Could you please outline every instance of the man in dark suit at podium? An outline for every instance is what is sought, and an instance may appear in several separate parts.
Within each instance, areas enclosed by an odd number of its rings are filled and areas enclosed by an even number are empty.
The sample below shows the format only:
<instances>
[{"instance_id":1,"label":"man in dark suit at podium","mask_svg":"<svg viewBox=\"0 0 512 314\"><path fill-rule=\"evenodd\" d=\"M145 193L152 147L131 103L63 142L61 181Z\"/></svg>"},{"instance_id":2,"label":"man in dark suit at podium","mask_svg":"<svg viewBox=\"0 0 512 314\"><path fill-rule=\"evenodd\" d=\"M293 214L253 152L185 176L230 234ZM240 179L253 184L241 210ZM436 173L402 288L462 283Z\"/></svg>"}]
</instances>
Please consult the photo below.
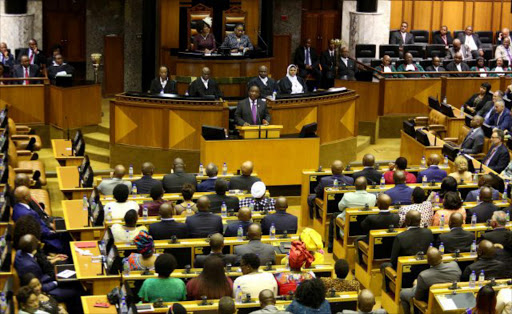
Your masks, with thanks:
<instances>
[{"instance_id":1,"label":"man in dark suit at podium","mask_svg":"<svg viewBox=\"0 0 512 314\"><path fill-rule=\"evenodd\" d=\"M266 98L267 96L271 96L273 92L278 90L278 86L275 80L268 77L268 70L266 66L259 66L259 76L252 79L248 82L248 90L253 86L257 86L259 88L261 97Z\"/></svg>"},{"instance_id":2,"label":"man in dark suit at podium","mask_svg":"<svg viewBox=\"0 0 512 314\"><path fill-rule=\"evenodd\" d=\"M258 125L268 125L270 121L270 115L268 112L266 104L262 99L259 99L260 95L260 91L258 86L252 86L249 90L249 97L240 101L237 106L235 113L235 120L237 124L241 126Z\"/></svg>"},{"instance_id":3,"label":"man in dark suit at podium","mask_svg":"<svg viewBox=\"0 0 512 314\"><path fill-rule=\"evenodd\" d=\"M222 97L222 94L216 81L210 78L210 69L207 67L203 67L201 76L191 83L189 87L188 92L189 96L196 97L202 97L212 95L218 98Z\"/></svg>"}]
</instances>

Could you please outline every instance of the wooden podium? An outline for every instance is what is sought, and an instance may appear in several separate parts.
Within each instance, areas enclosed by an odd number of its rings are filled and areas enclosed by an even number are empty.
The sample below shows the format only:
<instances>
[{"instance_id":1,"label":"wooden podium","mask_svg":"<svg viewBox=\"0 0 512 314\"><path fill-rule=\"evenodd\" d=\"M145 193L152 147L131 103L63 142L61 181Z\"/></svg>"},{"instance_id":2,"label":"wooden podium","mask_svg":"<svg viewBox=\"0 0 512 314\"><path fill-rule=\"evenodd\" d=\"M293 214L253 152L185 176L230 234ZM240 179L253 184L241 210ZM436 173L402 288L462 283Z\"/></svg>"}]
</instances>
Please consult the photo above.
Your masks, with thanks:
<instances>
[{"instance_id":1,"label":"wooden podium","mask_svg":"<svg viewBox=\"0 0 512 314\"><path fill-rule=\"evenodd\" d=\"M239 126L235 127L239 130L240 137L244 139L266 139L279 138L280 136L281 129L283 129L282 125L253 125L249 126Z\"/></svg>"}]
</instances>

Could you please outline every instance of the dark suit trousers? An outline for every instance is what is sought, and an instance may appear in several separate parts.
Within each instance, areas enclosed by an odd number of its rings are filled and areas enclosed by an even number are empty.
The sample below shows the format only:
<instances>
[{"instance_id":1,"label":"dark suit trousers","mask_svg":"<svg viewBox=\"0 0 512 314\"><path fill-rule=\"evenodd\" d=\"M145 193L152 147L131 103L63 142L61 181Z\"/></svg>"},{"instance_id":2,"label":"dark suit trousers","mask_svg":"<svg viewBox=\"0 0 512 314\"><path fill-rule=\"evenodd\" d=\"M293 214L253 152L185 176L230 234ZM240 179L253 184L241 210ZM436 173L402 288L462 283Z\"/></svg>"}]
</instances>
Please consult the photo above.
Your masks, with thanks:
<instances>
[{"instance_id":1,"label":"dark suit trousers","mask_svg":"<svg viewBox=\"0 0 512 314\"><path fill-rule=\"evenodd\" d=\"M303 69L299 69L299 76L303 78L305 80L308 75L311 74L313 77L315 81L314 85L315 87L318 86L319 81L320 82L322 75L321 71L316 67L311 68L313 69L308 70L304 68Z\"/></svg>"}]
</instances>

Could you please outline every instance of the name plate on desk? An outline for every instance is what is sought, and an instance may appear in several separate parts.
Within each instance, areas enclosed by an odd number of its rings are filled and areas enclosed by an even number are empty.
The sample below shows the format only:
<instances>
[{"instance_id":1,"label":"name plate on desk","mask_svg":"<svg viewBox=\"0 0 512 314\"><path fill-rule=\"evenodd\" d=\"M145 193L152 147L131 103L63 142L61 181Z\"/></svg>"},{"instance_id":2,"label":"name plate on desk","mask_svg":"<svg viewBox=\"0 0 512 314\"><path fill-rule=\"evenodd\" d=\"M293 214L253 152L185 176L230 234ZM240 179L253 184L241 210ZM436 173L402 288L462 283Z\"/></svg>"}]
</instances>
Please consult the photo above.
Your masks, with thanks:
<instances>
[{"instance_id":1,"label":"name plate on desk","mask_svg":"<svg viewBox=\"0 0 512 314\"><path fill-rule=\"evenodd\" d=\"M281 125L269 125L265 126L263 125L259 126L255 125L249 126L237 126L240 136L245 139L272 138L279 138L281 130L284 127Z\"/></svg>"}]
</instances>

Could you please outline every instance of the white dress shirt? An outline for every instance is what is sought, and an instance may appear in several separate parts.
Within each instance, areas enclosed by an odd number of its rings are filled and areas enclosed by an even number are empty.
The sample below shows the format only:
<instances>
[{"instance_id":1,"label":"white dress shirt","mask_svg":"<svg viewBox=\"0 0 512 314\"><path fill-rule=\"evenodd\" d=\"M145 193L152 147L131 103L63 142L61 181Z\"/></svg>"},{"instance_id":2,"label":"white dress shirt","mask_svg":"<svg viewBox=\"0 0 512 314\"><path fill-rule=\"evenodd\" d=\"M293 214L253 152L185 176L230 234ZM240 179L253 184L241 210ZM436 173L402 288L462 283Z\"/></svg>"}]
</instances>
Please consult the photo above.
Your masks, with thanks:
<instances>
[{"instance_id":1,"label":"white dress shirt","mask_svg":"<svg viewBox=\"0 0 512 314\"><path fill-rule=\"evenodd\" d=\"M341 57L341 59L345 65L346 66L348 67L348 58L345 58Z\"/></svg>"},{"instance_id":2,"label":"white dress shirt","mask_svg":"<svg viewBox=\"0 0 512 314\"><path fill-rule=\"evenodd\" d=\"M383 72L387 73L391 73L392 71L391 67L389 66L384 66L383 68Z\"/></svg>"},{"instance_id":3,"label":"white dress shirt","mask_svg":"<svg viewBox=\"0 0 512 314\"><path fill-rule=\"evenodd\" d=\"M498 67L495 68L495 72L501 71L505 70L501 67L496 66ZM499 75L500 77L506 75L503 73L497 73L498 77Z\"/></svg>"},{"instance_id":4,"label":"white dress shirt","mask_svg":"<svg viewBox=\"0 0 512 314\"><path fill-rule=\"evenodd\" d=\"M456 65L457 71L461 72L462 71L461 67L461 63L457 64Z\"/></svg>"},{"instance_id":5,"label":"white dress shirt","mask_svg":"<svg viewBox=\"0 0 512 314\"><path fill-rule=\"evenodd\" d=\"M201 76L201 81L202 81L206 89L208 89L208 81L210 80L204 80Z\"/></svg>"},{"instance_id":6,"label":"white dress shirt","mask_svg":"<svg viewBox=\"0 0 512 314\"><path fill-rule=\"evenodd\" d=\"M408 64L405 69L407 71L415 71L415 68L413 64Z\"/></svg>"},{"instance_id":7,"label":"white dress shirt","mask_svg":"<svg viewBox=\"0 0 512 314\"><path fill-rule=\"evenodd\" d=\"M473 38L473 36L466 36L465 39L465 44L469 47L471 51L476 50L478 50L478 48Z\"/></svg>"},{"instance_id":8,"label":"white dress shirt","mask_svg":"<svg viewBox=\"0 0 512 314\"><path fill-rule=\"evenodd\" d=\"M487 70L484 68L479 68L480 73L481 72L484 72ZM483 73L481 73L480 76L481 77L487 77L487 74Z\"/></svg>"},{"instance_id":9,"label":"white dress shirt","mask_svg":"<svg viewBox=\"0 0 512 314\"><path fill-rule=\"evenodd\" d=\"M160 78L160 82L163 90L167 84L168 80L169 79L163 80Z\"/></svg>"},{"instance_id":10,"label":"white dress shirt","mask_svg":"<svg viewBox=\"0 0 512 314\"><path fill-rule=\"evenodd\" d=\"M266 87L268 82L268 77L262 78L260 75L259 78L263 83Z\"/></svg>"},{"instance_id":11,"label":"white dress shirt","mask_svg":"<svg viewBox=\"0 0 512 314\"><path fill-rule=\"evenodd\" d=\"M403 41L404 45L406 42L406 34L408 33L404 32L401 32L401 34Z\"/></svg>"}]
</instances>

